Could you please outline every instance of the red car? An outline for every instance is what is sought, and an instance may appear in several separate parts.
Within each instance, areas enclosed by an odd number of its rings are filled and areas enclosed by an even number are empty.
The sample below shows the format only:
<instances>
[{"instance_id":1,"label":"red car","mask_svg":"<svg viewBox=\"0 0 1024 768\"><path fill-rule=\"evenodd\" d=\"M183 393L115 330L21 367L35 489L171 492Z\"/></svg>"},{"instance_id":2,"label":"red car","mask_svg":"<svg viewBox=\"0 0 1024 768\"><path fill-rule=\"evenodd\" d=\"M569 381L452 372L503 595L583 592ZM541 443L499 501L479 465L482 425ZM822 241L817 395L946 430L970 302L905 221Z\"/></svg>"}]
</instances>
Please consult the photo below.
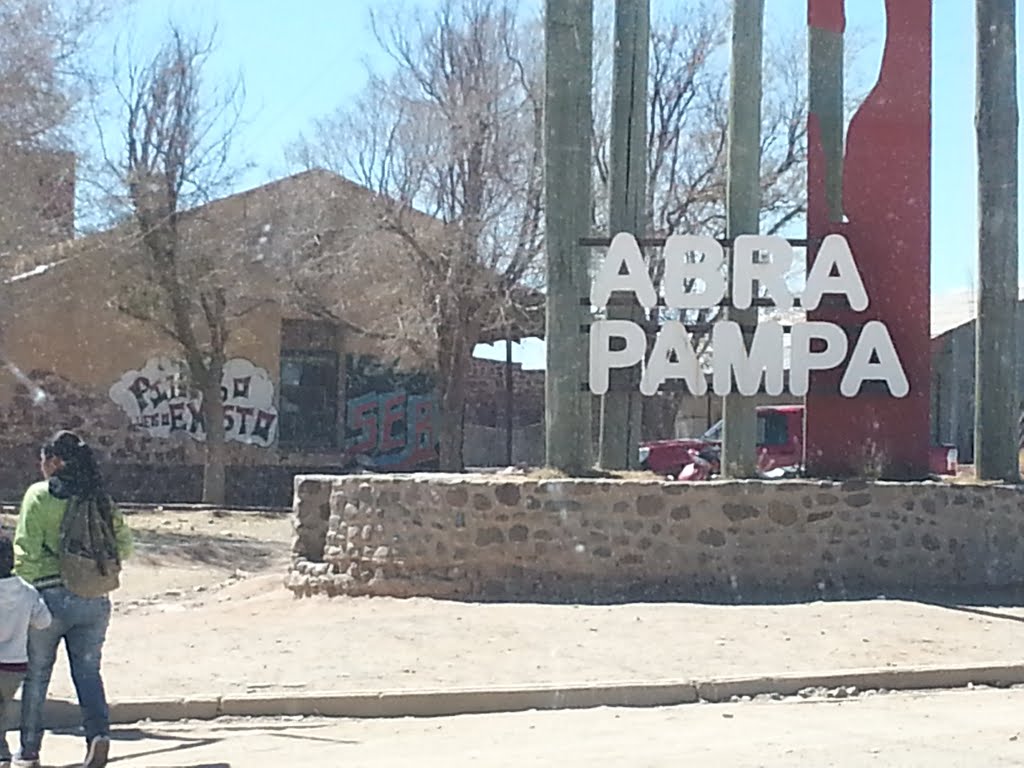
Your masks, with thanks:
<instances>
[{"instance_id":1,"label":"red car","mask_svg":"<svg viewBox=\"0 0 1024 768\"><path fill-rule=\"evenodd\" d=\"M804 405L782 405L778 406L764 406L757 408L757 438L758 469L762 472L784 468L801 467L803 463L803 435ZM706 456L716 456L721 446L723 422L719 422L699 438L684 438L649 442L640 445L639 456L642 467L661 475L678 476L683 469L694 461L691 452L701 452ZM930 454L930 468L933 473L941 475L956 475L959 454L953 445L932 446ZM718 473L717 461L713 460L713 472Z\"/></svg>"}]
</instances>

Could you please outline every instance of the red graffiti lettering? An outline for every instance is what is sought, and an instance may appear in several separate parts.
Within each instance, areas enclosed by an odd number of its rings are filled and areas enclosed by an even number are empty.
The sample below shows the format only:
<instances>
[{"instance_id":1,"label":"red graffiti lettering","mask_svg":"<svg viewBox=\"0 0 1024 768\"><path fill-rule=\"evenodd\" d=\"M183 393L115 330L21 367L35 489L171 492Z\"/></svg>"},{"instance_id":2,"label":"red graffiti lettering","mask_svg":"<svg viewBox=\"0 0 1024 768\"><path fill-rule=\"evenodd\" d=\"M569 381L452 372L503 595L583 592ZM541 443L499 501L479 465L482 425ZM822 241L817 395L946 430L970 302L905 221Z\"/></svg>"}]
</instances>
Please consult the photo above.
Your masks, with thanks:
<instances>
[{"instance_id":1,"label":"red graffiti lettering","mask_svg":"<svg viewBox=\"0 0 1024 768\"><path fill-rule=\"evenodd\" d=\"M383 399L380 405L380 431L379 452L385 454L400 450L406 446L406 436L404 428L396 433L395 426L403 423L406 419L406 394L402 392L397 392Z\"/></svg>"},{"instance_id":2,"label":"red graffiti lettering","mask_svg":"<svg viewBox=\"0 0 1024 768\"><path fill-rule=\"evenodd\" d=\"M356 440L351 447L352 452L358 454L371 454L376 451L378 439L377 401L375 397L351 404L349 426L358 432Z\"/></svg>"}]
</instances>

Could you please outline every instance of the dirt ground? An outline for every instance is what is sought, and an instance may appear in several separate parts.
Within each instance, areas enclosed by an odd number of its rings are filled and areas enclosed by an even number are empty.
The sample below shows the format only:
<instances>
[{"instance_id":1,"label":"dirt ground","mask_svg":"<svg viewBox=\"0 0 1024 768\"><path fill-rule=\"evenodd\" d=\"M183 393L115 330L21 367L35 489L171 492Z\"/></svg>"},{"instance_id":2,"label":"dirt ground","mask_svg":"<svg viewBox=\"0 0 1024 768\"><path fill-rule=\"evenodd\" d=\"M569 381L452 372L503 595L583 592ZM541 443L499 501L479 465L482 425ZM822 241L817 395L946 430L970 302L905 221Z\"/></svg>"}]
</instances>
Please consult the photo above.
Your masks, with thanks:
<instances>
[{"instance_id":1,"label":"dirt ground","mask_svg":"<svg viewBox=\"0 0 1024 768\"><path fill-rule=\"evenodd\" d=\"M239 693L361 691L676 680L914 665L963 665L1024 662L1024 610L1012 608L957 608L891 600L780 605L635 604L614 606L472 604L416 599L295 599L283 586L291 534L288 516L178 511L129 515L139 551L126 568L103 658L107 687L112 699ZM50 687L53 696L70 699L73 690L62 659Z\"/></svg>"},{"instance_id":2,"label":"dirt ground","mask_svg":"<svg viewBox=\"0 0 1024 768\"><path fill-rule=\"evenodd\" d=\"M155 605L165 606L180 601L190 604L201 604L207 601L204 592L216 592L231 584L258 574L284 573L287 568L291 538L291 526L287 515L274 513L255 514L215 513L204 511L154 511L126 514L136 546L135 556L126 562L121 588L113 596L117 615L137 613ZM0 514L0 528L12 530L17 520L13 514Z\"/></svg>"}]
</instances>

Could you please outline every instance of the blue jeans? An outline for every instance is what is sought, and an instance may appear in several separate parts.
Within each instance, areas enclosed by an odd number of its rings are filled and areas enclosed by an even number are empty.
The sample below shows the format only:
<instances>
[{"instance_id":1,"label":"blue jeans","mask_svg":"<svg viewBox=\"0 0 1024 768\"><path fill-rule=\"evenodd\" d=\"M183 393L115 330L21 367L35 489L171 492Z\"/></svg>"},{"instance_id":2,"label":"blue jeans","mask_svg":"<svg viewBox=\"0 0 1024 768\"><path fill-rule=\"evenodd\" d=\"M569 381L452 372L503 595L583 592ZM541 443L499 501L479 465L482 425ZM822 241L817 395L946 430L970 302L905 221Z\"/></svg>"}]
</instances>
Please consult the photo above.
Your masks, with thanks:
<instances>
[{"instance_id":1,"label":"blue jeans","mask_svg":"<svg viewBox=\"0 0 1024 768\"><path fill-rule=\"evenodd\" d=\"M0 763L11 760L11 755L5 738L6 716L14 696L23 681L24 673L18 672L0 671Z\"/></svg>"},{"instance_id":2,"label":"blue jeans","mask_svg":"<svg viewBox=\"0 0 1024 768\"><path fill-rule=\"evenodd\" d=\"M41 589L41 594L53 617L52 625L42 630L30 629L28 641L28 669L22 690L21 735L21 748L23 756L37 756L42 742L43 728L42 710L60 642L63 638L68 657L71 674L83 714L86 740L109 735L109 710L100 671L102 649L111 614L110 598L81 598L63 587Z\"/></svg>"}]
</instances>

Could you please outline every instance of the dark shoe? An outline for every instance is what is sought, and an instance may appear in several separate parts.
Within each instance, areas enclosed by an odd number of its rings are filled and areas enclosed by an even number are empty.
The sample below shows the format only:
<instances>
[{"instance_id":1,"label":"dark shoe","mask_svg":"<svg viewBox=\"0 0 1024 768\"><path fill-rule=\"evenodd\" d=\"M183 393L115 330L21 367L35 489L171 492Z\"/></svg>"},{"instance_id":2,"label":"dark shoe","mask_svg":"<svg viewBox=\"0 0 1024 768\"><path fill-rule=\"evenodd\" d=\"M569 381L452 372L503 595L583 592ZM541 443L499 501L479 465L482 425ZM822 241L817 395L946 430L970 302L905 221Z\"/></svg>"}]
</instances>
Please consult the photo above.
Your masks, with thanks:
<instances>
[{"instance_id":1,"label":"dark shoe","mask_svg":"<svg viewBox=\"0 0 1024 768\"><path fill-rule=\"evenodd\" d=\"M108 736L96 736L89 744L89 748L85 760L82 765L82 768L104 768L107 766L110 746L110 740Z\"/></svg>"}]
</instances>

